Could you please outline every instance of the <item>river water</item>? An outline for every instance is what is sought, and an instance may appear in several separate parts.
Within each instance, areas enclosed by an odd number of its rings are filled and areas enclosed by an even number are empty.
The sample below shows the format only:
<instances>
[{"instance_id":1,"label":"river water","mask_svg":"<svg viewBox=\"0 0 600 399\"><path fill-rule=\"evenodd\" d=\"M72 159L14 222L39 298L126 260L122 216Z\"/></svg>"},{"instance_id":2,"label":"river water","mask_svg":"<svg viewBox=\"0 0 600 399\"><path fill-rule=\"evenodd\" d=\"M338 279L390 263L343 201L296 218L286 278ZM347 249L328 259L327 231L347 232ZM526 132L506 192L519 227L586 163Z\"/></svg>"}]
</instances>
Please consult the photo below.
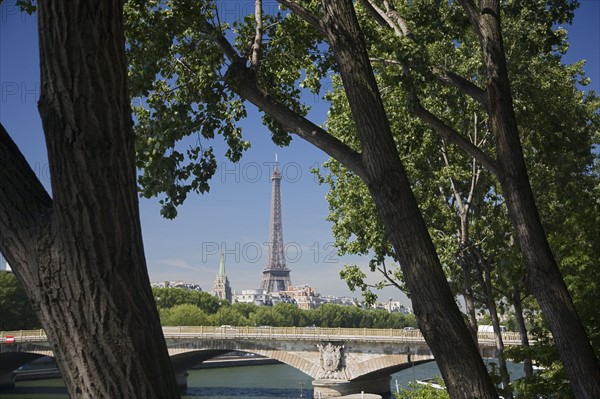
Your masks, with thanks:
<instances>
[{"instance_id":1,"label":"river water","mask_svg":"<svg viewBox=\"0 0 600 399\"><path fill-rule=\"evenodd\" d=\"M258 399L262 398L277 399L300 398L312 398L312 391L311 378L292 367L282 364L195 370L189 370L188 383L188 389L184 396L185 399L204 398L225 399L238 398ZM0 392L0 399L66 399L68 396L61 379L34 381L18 381L15 390ZM391 380L391 386L393 390L407 386L410 381L432 378L441 375L435 363L431 362L401 371L392 375ZM514 379L523 375L521 365L509 363L509 369Z\"/></svg>"}]
</instances>

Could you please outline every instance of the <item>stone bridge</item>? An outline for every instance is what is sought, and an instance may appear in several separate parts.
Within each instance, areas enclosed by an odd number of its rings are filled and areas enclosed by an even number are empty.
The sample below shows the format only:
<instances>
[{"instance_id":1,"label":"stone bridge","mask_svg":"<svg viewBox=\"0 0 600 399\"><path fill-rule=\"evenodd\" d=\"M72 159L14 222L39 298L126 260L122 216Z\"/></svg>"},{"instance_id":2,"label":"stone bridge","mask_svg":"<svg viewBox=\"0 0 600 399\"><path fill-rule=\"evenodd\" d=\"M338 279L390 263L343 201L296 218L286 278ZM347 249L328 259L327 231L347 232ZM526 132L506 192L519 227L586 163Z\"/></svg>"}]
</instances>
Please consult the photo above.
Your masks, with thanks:
<instances>
[{"instance_id":1,"label":"stone bridge","mask_svg":"<svg viewBox=\"0 0 600 399\"><path fill-rule=\"evenodd\" d=\"M421 363L432 361L433 357L419 330L370 329L291 327L183 327L163 327L163 331L179 384L184 390L187 386L187 370L204 361L231 351L240 351L259 355L274 359L291 366L312 377L315 397L331 397L363 392L385 394L390 392L390 374ZM14 386L14 370L40 356L53 356L51 349L43 330L0 332L0 386ZM495 341L492 333L479 333L479 346L483 357L496 357ZM504 333L504 343L509 346L521 344L517 333Z\"/></svg>"}]
</instances>

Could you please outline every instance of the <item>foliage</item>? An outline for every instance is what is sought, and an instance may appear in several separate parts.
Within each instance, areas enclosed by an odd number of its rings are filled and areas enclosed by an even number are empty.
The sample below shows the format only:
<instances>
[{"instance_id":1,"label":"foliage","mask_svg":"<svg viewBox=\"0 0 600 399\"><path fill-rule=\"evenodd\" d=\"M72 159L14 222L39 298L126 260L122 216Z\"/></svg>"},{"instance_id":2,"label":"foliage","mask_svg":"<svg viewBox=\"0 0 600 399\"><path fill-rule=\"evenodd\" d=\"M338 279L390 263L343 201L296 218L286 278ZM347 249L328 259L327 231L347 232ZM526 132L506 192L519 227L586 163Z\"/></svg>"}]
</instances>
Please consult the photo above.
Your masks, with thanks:
<instances>
[{"instance_id":1,"label":"foliage","mask_svg":"<svg viewBox=\"0 0 600 399\"><path fill-rule=\"evenodd\" d=\"M187 304L194 305L201 309L207 314L213 314L217 312L220 307L228 302L221 300L206 292L193 290L186 290L178 288L158 288L154 287L152 290L155 301L159 309L171 308L178 305Z\"/></svg>"},{"instance_id":2,"label":"foliage","mask_svg":"<svg viewBox=\"0 0 600 399\"><path fill-rule=\"evenodd\" d=\"M571 390L568 377L561 361L555 344L550 334L543 318L536 306L532 304L528 307L533 310L528 313L528 331L534 342L528 347L516 346L508 348L505 353L506 357L518 363L527 358L532 359L537 369L531 377L525 377L514 382L513 387L519 398L530 399L536 399L540 397L563 398L573 398L574 396ZM585 325L589 327L594 325L587 321ZM598 338L591 334L593 344L593 340ZM594 343L594 348L598 351L598 346Z\"/></svg>"},{"instance_id":3,"label":"foliage","mask_svg":"<svg viewBox=\"0 0 600 399\"><path fill-rule=\"evenodd\" d=\"M437 388L430 385L420 384L414 382L409 383L409 388L403 388L398 392L393 393L397 399L448 399L450 398L446 390ZM444 387L443 381L439 377L435 379L434 383L439 386Z\"/></svg>"},{"instance_id":4,"label":"foliage","mask_svg":"<svg viewBox=\"0 0 600 399\"><path fill-rule=\"evenodd\" d=\"M159 309L161 324L165 326L201 326L209 324L209 316L200 308L192 304L181 304L170 308Z\"/></svg>"},{"instance_id":5,"label":"foliage","mask_svg":"<svg viewBox=\"0 0 600 399\"><path fill-rule=\"evenodd\" d=\"M416 327L416 320L413 314L391 313L381 309L364 309L354 306L343 306L332 304L324 304L314 310L301 310L295 305L287 303L279 303L273 306L259 306L247 303L238 303L230 304L204 292L185 290L178 288L152 288L161 316L162 325L198 325L202 322L206 325L267 326L275 326L288 327L292 326L305 327L313 326L324 327L367 328L393 328ZM193 324L186 324L186 320Z\"/></svg>"},{"instance_id":6,"label":"foliage","mask_svg":"<svg viewBox=\"0 0 600 399\"><path fill-rule=\"evenodd\" d=\"M306 324L305 318L302 317L303 311L296 306L292 304L286 303L279 303L272 307L272 312L277 315L276 319L277 325L282 326L298 326Z\"/></svg>"},{"instance_id":7,"label":"foliage","mask_svg":"<svg viewBox=\"0 0 600 399\"><path fill-rule=\"evenodd\" d=\"M242 326L246 326L250 325L250 321L242 314L235 308L231 306L225 306L220 308L216 313L210 316L209 322L213 325L219 326L221 325Z\"/></svg>"},{"instance_id":8,"label":"foliage","mask_svg":"<svg viewBox=\"0 0 600 399\"><path fill-rule=\"evenodd\" d=\"M160 315L162 325L168 326L183 325L195 326L204 325L260 326L289 327L294 326L303 327L382 328L400 329L406 327L417 327L414 314L390 313L382 309L365 309L354 306L344 306L333 304L324 304L314 310L303 310L292 304L286 303L279 303L273 306L258 306L254 304L242 303L231 304L205 292L175 288L153 288L153 293ZM12 273L0 273L0 330L40 328L38 323L21 286Z\"/></svg>"},{"instance_id":9,"label":"foliage","mask_svg":"<svg viewBox=\"0 0 600 399\"><path fill-rule=\"evenodd\" d=\"M13 273L5 272L0 272L0 330L22 330L40 328L40 324L21 284Z\"/></svg>"}]
</instances>

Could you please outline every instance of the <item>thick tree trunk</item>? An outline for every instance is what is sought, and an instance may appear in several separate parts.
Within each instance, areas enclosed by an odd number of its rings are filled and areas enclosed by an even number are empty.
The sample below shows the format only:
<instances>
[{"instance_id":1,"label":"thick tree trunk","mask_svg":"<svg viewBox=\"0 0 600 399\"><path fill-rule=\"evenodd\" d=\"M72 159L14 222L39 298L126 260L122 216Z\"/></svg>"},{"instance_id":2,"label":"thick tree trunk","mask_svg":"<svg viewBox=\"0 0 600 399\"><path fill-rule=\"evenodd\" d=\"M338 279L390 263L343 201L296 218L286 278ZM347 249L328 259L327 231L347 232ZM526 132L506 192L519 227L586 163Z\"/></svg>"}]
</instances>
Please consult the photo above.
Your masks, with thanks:
<instances>
[{"instance_id":1,"label":"thick tree trunk","mask_svg":"<svg viewBox=\"0 0 600 399\"><path fill-rule=\"evenodd\" d=\"M509 215L517 236L528 270L528 283L541 308L557 346L562 361L569 376L573 390L577 398L600 398L600 366L585 330L577 314L571 298L548 243L533 196L524 159L514 112L500 25L500 8L498 0L481 0L480 10L476 10L470 0L461 0L479 35L488 78L487 92L493 131L495 136L499 168L499 179L506 199Z\"/></svg>"},{"instance_id":2,"label":"thick tree trunk","mask_svg":"<svg viewBox=\"0 0 600 399\"><path fill-rule=\"evenodd\" d=\"M71 396L78 398L175 398L179 395L150 287L143 250L137 198L134 144L126 79L127 75L122 20L122 2L64 1L42 1L38 5L42 93L39 104L48 151L53 199L49 198L6 133L0 132L0 149L2 157L11 168L7 171L2 166L1 187L9 196L0 200L0 246L24 285L49 338L59 366Z\"/></svg>"},{"instance_id":3,"label":"thick tree trunk","mask_svg":"<svg viewBox=\"0 0 600 399\"><path fill-rule=\"evenodd\" d=\"M512 294L515 317L519 331L520 340L523 347L529 347L529 343L525 321L523 314L523 310L520 290L516 287L515 287ZM532 377L533 375L532 358L525 358L523 362L524 373L526 377Z\"/></svg>"},{"instance_id":4,"label":"thick tree trunk","mask_svg":"<svg viewBox=\"0 0 600 399\"><path fill-rule=\"evenodd\" d=\"M389 238L400 260L419 326L438 363L450 394L454 398L498 398L475 344L455 302L423 219L418 208L403 166L400 161L371 67L367 55L364 41L350 0L323 1L325 30L336 59L348 98L361 143L363 161L366 174L366 183L373 197Z\"/></svg>"}]
</instances>

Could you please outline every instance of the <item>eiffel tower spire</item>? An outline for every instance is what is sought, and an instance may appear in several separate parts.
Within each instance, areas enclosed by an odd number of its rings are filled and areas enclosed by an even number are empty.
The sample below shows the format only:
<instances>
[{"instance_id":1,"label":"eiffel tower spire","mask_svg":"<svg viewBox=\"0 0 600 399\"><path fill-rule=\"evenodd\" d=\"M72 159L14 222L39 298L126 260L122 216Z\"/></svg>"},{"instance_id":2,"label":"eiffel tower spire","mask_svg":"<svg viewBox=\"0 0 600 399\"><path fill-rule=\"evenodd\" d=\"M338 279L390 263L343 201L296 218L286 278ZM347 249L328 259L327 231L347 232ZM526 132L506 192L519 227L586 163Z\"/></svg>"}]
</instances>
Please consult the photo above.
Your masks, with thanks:
<instances>
[{"instance_id":1,"label":"eiffel tower spire","mask_svg":"<svg viewBox=\"0 0 600 399\"><path fill-rule=\"evenodd\" d=\"M286 265L284 254L284 249L282 225L281 198L280 188L281 176L276 156L276 162L271 179L272 183L272 193L270 219L270 233L269 244L266 267L263 271L263 278L261 288L266 292L272 292L285 291L291 285L290 272Z\"/></svg>"}]
</instances>

